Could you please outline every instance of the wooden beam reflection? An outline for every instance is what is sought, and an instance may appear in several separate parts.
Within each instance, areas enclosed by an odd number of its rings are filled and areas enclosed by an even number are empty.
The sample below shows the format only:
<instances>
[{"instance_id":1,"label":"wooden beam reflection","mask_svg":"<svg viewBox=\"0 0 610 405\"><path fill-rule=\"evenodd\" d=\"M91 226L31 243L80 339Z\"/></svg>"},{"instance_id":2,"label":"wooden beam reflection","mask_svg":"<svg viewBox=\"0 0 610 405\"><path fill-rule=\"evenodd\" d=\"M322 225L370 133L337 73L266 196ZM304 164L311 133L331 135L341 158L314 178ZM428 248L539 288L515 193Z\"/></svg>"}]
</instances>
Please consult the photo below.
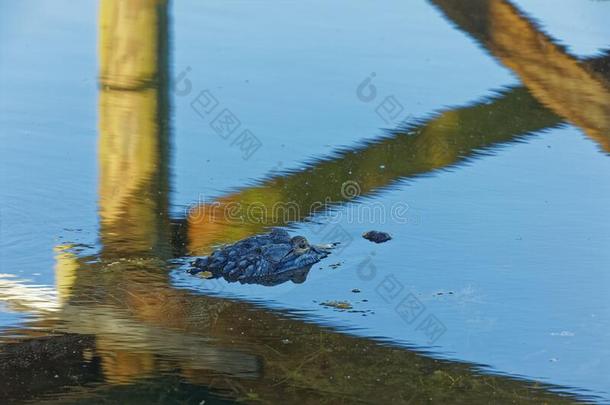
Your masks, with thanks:
<instances>
[{"instance_id":1,"label":"wooden beam reflection","mask_svg":"<svg viewBox=\"0 0 610 405\"><path fill-rule=\"evenodd\" d=\"M99 145L98 150L99 174L99 210L101 226L101 237L105 255L122 257L150 255L166 257L169 251L168 184L169 170L168 163L169 147L167 80L167 5L165 1L153 0L103 0L100 5L99 38L100 72L99 111Z\"/></svg>"},{"instance_id":2,"label":"wooden beam reflection","mask_svg":"<svg viewBox=\"0 0 610 405\"><path fill-rule=\"evenodd\" d=\"M591 61L583 61L569 54L565 48L561 46L507 0L474 0L470 1L450 0L432 0L453 23L474 38L504 65L512 70L536 98L541 103L563 118L579 127L606 152L610 152L610 70L599 71L598 66Z\"/></svg>"}]
</instances>

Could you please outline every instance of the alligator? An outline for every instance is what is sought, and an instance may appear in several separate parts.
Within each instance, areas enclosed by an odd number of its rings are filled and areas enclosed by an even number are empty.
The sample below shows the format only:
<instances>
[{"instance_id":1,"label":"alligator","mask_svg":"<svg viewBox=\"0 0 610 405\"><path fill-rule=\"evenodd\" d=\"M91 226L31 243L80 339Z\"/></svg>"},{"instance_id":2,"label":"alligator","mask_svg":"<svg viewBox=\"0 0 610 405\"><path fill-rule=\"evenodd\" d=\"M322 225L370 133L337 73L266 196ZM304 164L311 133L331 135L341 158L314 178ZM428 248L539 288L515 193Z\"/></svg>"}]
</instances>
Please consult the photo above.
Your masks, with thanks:
<instances>
[{"instance_id":1,"label":"alligator","mask_svg":"<svg viewBox=\"0 0 610 405\"><path fill-rule=\"evenodd\" d=\"M279 228L273 228L269 233L253 236L215 250L208 256L198 258L191 263L191 267L187 272L194 274L206 272L207 278L223 278L230 282L238 282L245 284L277 285L290 280L296 283L304 282L312 266L329 255L336 243L323 245L311 245L304 236L295 236L291 238L287 231Z\"/></svg>"}]
</instances>

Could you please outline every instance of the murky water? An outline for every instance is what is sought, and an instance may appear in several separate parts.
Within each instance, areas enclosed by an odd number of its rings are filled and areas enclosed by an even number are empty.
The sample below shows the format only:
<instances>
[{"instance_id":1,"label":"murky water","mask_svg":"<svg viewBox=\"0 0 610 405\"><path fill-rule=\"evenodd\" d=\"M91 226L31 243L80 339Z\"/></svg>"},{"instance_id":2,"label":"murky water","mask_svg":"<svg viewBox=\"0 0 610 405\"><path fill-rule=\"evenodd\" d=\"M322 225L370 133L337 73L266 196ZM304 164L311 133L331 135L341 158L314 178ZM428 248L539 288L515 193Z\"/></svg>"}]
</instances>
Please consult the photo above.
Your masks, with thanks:
<instances>
[{"instance_id":1,"label":"murky water","mask_svg":"<svg viewBox=\"0 0 610 405\"><path fill-rule=\"evenodd\" d=\"M0 14L0 277L0 397L3 401L139 403L353 403L610 402L610 306L607 302L610 232L610 159L610 72L607 45L610 4L600 1L537 2L496 0L371 3L164 2L105 0L99 2L4 2ZM300 279L273 286L234 283L191 276L184 271L190 257L209 253L215 246L264 232L277 225L317 243L342 242L334 252ZM359 236L372 228L392 233L393 240L377 246Z\"/></svg>"}]
</instances>

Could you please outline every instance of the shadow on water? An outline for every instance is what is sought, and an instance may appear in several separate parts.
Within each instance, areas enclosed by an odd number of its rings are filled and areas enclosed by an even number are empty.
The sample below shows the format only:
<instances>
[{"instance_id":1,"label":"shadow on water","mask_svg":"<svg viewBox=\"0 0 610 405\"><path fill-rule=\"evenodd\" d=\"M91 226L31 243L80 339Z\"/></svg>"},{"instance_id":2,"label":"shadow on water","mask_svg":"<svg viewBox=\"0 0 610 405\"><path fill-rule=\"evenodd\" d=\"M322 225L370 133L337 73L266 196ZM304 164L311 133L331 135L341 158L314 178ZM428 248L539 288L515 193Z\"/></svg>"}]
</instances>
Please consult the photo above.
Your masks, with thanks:
<instances>
[{"instance_id":1,"label":"shadow on water","mask_svg":"<svg viewBox=\"0 0 610 405\"><path fill-rule=\"evenodd\" d=\"M188 253L203 254L216 244L233 241L262 231L267 227L301 221L330 207L350 200L340 192L344 181L357 182L362 198L392 186L398 181L450 168L509 143L522 141L531 134L569 122L579 125L608 152L608 93L607 56L579 62L554 45L511 5L502 1L455 2L434 1L445 13L519 75L525 86L505 89L492 98L441 112L354 148L337 151L327 159L311 162L304 170L284 173L191 209L186 218L169 219L170 140L168 82L168 3L161 1L102 0L100 9L99 176L100 253L92 256L76 256L68 246L58 247L56 270L58 306L38 310L38 319L21 328L2 331L0 395L6 399L68 402L95 401L168 401L193 403L221 401L326 403L347 402L398 403L442 402L475 403L492 398L497 402L569 403L584 399L559 393L563 388L481 372L482 366L434 359L422 352L395 347L388 343L346 335L244 302L188 293L171 287L168 259ZM227 206L251 218L251 222L236 224L227 217ZM511 47L504 39L516 26L524 41ZM560 70L569 81L556 80L543 69ZM521 52L539 53L545 48L550 54L533 61ZM290 204L297 209L278 215L277 204ZM594 103L591 109L576 108L585 101ZM574 93L574 88L588 89L586 94Z\"/></svg>"}]
</instances>

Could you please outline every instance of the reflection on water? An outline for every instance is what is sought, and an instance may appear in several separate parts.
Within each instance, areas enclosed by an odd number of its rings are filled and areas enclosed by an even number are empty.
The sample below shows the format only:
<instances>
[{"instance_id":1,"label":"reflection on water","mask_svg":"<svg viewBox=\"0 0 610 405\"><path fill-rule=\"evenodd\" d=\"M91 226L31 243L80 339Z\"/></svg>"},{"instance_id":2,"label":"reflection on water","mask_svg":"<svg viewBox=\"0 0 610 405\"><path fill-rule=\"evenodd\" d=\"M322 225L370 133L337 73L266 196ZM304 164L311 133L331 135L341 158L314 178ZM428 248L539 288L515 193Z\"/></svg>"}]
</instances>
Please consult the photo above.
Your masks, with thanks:
<instances>
[{"instance_id":1,"label":"reflection on water","mask_svg":"<svg viewBox=\"0 0 610 405\"><path fill-rule=\"evenodd\" d=\"M514 6L510 2L502 0L480 0L470 1L466 4L457 0L432 0L437 6L460 28L481 43L487 50L515 73L533 96L541 103L564 119L582 128L584 132L597 141L606 152L610 152L610 82L607 56L585 61L580 61L567 53L565 49L553 42L549 36L543 33Z\"/></svg>"},{"instance_id":2,"label":"reflection on water","mask_svg":"<svg viewBox=\"0 0 610 405\"><path fill-rule=\"evenodd\" d=\"M102 242L105 254L116 255L120 257L149 255L165 258L169 252L169 238L168 197L169 187L168 50L167 4L163 1L128 2L117 0L101 1L99 42L100 64L99 118L99 159L100 164L99 203Z\"/></svg>"},{"instance_id":3,"label":"reflection on water","mask_svg":"<svg viewBox=\"0 0 610 405\"><path fill-rule=\"evenodd\" d=\"M398 179L417 176L460 163L502 143L519 141L529 134L570 122L579 126L609 154L610 147L610 57L604 56L581 62L556 45L508 2L501 0L479 0L468 3L442 0L433 2L466 32L475 38L518 75L525 87L511 88L488 100L482 100L474 105L442 112L432 119L393 131L386 137L358 148L338 151L332 159L318 161L303 170L269 179L258 185L192 208L188 216L189 248L190 253L205 254L210 245L229 242L261 231L265 226L282 225L290 221L300 221L313 214L316 208L322 210L347 200L341 192L343 183L349 181L358 183L361 194L366 195L389 186ZM236 218L247 218L251 221L239 231L227 229Z\"/></svg>"},{"instance_id":4,"label":"reflection on water","mask_svg":"<svg viewBox=\"0 0 610 405\"><path fill-rule=\"evenodd\" d=\"M265 226L284 225L290 221L302 220L313 213L309 209L324 208L352 200L341 194L343 184L348 181L357 182L362 197L375 193L403 178L418 176L464 162L501 143L521 141L531 132L559 125L562 119L546 109L533 98L527 90L518 88L509 90L490 100L483 100L473 106L458 108L443 112L429 120L393 131L387 136L354 149L337 152L333 158L319 161L302 170L266 180L257 185L219 199L210 204L191 208L188 219L189 252L202 254L206 252L210 245L229 242L262 231ZM240 222L233 219L243 217L251 218L253 223L247 223L237 231L231 228L231 224ZM296 209L277 210L273 208L282 205Z\"/></svg>"},{"instance_id":5,"label":"reflection on water","mask_svg":"<svg viewBox=\"0 0 610 405\"><path fill-rule=\"evenodd\" d=\"M189 403L198 403L209 396L199 385L217 395L239 400L260 399L273 403L280 401L296 402L300 399L317 403L359 399L368 402L387 401L391 403L411 398L430 398L434 401L447 402L459 395L461 400L470 402L493 396L503 402L522 400L564 402L561 397L542 390L543 386L499 377L478 374L472 366L430 359L414 352L344 335L278 314L258 309L250 304L211 297L190 295L170 288L164 275L150 262L125 261L108 270L108 264L83 265L70 302L54 315L58 320L51 322L43 320L30 326L50 330L62 335L50 337L30 337L5 346L3 372L9 383L4 386L5 394L14 397L58 396L79 399L112 399L121 393L132 397L171 388L176 397L187 398ZM30 385L23 377L31 368L45 371ZM97 388L85 391L76 389L81 383Z\"/></svg>"},{"instance_id":6,"label":"reflection on water","mask_svg":"<svg viewBox=\"0 0 610 405\"><path fill-rule=\"evenodd\" d=\"M77 402L95 400L144 402L161 399L197 404L204 400L328 403L345 402L397 403L452 402L476 403L493 397L496 402L573 402L579 398L557 394L559 387L483 373L478 365L436 360L418 351L346 335L247 303L174 289L169 279L170 259L185 254L206 254L215 244L230 242L264 231L268 227L300 222L321 211L350 200L340 191L346 180L358 183L362 197L371 196L405 178L420 176L469 161L499 145L523 140L534 132L572 122L609 152L609 94L607 57L579 62L556 45L508 2L500 0L465 2L434 0L447 16L517 74L525 87L514 87L472 105L445 110L427 119L391 131L380 139L334 153L330 158L314 161L302 170L274 176L215 200L192 207L185 218L169 218L170 143L168 81L168 4L164 1L102 0L99 17L99 209L101 250L98 254L80 255L69 245L56 246L56 289L29 288L10 278L0 278L1 295L14 310L37 314L26 326L2 331L0 394L5 398ZM279 216L270 207L288 203L298 208L288 216ZM237 217L256 212L249 223L236 223L226 216L228 205Z\"/></svg>"}]
</instances>

